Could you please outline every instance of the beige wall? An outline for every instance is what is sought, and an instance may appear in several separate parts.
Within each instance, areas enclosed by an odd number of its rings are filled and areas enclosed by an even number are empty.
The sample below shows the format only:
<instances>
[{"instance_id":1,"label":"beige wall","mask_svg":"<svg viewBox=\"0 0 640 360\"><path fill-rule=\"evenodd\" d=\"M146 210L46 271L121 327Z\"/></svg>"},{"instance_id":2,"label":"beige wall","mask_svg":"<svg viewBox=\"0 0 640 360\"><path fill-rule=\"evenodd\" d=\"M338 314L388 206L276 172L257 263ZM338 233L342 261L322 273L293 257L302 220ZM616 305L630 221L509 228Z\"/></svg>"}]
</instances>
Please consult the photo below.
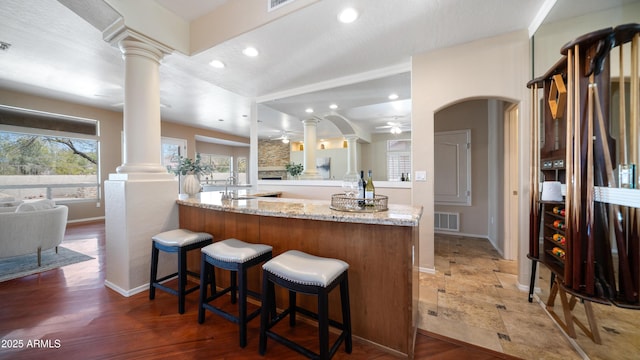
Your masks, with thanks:
<instances>
[{"instance_id":1,"label":"beige wall","mask_svg":"<svg viewBox=\"0 0 640 360\"><path fill-rule=\"evenodd\" d=\"M529 138L528 121L526 117L529 112L528 93L525 85L530 78L529 61L529 39L525 30L418 55L412 57L412 168L414 172L412 195L412 204L424 207L420 231L420 267L427 271L435 271L433 231L434 193L433 181L434 163L433 159L434 123L435 113L455 103L475 98L495 98L507 100L520 105L520 124L518 133L521 140L519 159L520 186L519 190L521 215L519 234L519 253L520 275L519 279L522 284L528 283L529 263L526 257L528 238L528 180L529 162L528 158ZM427 179L423 182L415 181L415 170L427 172Z\"/></svg>"},{"instance_id":2,"label":"beige wall","mask_svg":"<svg viewBox=\"0 0 640 360\"><path fill-rule=\"evenodd\" d=\"M441 110L434 115L434 132L471 129L471 182L472 202L471 206L455 206L435 205L435 211L460 212L460 232L467 235L482 237L487 237L489 216L488 209L489 196L488 187L488 111L487 100L474 100L459 103Z\"/></svg>"},{"instance_id":3,"label":"beige wall","mask_svg":"<svg viewBox=\"0 0 640 360\"><path fill-rule=\"evenodd\" d=\"M34 110L97 120L100 122L100 181L102 185L108 178L110 173L115 173L116 168L122 164L121 143L122 123L123 113L79 104L4 90L0 90L0 104ZM196 143L195 136L200 135L247 143L249 142L248 138L234 136L214 131L201 129L163 121L161 125L161 132L162 136L184 139L188 140L187 153L191 158L195 155ZM70 203L68 220L72 221L104 217L104 204L101 200L97 207L95 202ZM105 188L101 186L102 196ZM248 156L248 147L246 152Z\"/></svg>"}]
</instances>

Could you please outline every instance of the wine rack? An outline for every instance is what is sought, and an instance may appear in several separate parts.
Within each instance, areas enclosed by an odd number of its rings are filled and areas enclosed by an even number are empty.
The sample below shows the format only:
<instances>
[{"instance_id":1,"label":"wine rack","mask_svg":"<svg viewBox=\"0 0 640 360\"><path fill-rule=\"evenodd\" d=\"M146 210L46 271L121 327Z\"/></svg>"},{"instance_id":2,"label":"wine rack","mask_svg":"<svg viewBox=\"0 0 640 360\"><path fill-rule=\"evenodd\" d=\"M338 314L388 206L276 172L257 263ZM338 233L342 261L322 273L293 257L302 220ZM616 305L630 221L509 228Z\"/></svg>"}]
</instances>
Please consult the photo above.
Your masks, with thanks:
<instances>
[{"instance_id":1,"label":"wine rack","mask_svg":"<svg viewBox=\"0 0 640 360\"><path fill-rule=\"evenodd\" d=\"M557 274L563 275L564 271L567 248L565 230L566 226L564 213L565 209L564 202L541 202L543 214L543 251L545 259L544 263L551 268Z\"/></svg>"}]
</instances>

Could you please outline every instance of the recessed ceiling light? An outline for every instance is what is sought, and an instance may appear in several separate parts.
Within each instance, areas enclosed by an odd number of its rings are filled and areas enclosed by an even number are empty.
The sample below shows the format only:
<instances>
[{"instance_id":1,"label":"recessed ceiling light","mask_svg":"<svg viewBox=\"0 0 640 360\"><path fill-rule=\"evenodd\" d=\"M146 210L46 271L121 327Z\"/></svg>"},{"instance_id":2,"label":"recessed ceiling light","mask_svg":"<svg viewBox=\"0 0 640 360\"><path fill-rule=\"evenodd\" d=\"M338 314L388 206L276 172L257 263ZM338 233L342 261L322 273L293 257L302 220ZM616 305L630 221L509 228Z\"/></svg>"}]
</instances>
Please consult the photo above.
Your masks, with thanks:
<instances>
[{"instance_id":1,"label":"recessed ceiling light","mask_svg":"<svg viewBox=\"0 0 640 360\"><path fill-rule=\"evenodd\" d=\"M211 66L215 68L220 68L220 69L225 67L225 65L222 61L218 60L214 60L209 63L210 65Z\"/></svg>"},{"instance_id":2,"label":"recessed ceiling light","mask_svg":"<svg viewBox=\"0 0 640 360\"><path fill-rule=\"evenodd\" d=\"M338 108L338 105L336 104L331 104L329 107L334 110Z\"/></svg>"},{"instance_id":3,"label":"recessed ceiling light","mask_svg":"<svg viewBox=\"0 0 640 360\"><path fill-rule=\"evenodd\" d=\"M343 23L351 23L355 21L358 17L358 13L355 9L351 8L346 8L339 13L338 16L339 21Z\"/></svg>"},{"instance_id":4,"label":"recessed ceiling light","mask_svg":"<svg viewBox=\"0 0 640 360\"><path fill-rule=\"evenodd\" d=\"M304 111L307 113L312 113L315 111L311 108L308 108Z\"/></svg>"},{"instance_id":5,"label":"recessed ceiling light","mask_svg":"<svg viewBox=\"0 0 640 360\"><path fill-rule=\"evenodd\" d=\"M243 50L243 54L250 57L254 57L258 56L259 53L258 50L253 47L248 47Z\"/></svg>"},{"instance_id":6,"label":"recessed ceiling light","mask_svg":"<svg viewBox=\"0 0 640 360\"><path fill-rule=\"evenodd\" d=\"M398 95L394 93L395 94L391 94L387 97L389 98L387 99L394 100L398 99L399 96Z\"/></svg>"}]
</instances>

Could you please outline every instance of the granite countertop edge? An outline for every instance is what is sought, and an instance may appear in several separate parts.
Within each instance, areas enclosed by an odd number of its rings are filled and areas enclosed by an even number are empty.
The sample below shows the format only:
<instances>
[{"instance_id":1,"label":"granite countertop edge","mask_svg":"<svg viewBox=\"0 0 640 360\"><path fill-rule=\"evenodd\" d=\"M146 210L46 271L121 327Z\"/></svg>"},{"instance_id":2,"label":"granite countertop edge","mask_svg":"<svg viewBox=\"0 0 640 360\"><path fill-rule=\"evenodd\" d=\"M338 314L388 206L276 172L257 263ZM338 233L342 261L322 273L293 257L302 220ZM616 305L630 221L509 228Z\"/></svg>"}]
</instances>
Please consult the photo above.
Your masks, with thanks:
<instances>
[{"instance_id":1,"label":"granite countertop edge","mask_svg":"<svg viewBox=\"0 0 640 360\"><path fill-rule=\"evenodd\" d=\"M424 208L405 205L390 205L388 210L377 212L350 212L331 209L329 201L282 198L260 198L233 200L223 202L218 200L202 200L198 198L176 200L179 205L189 206L206 209L254 215L289 218L339 222L402 226L418 226Z\"/></svg>"}]
</instances>

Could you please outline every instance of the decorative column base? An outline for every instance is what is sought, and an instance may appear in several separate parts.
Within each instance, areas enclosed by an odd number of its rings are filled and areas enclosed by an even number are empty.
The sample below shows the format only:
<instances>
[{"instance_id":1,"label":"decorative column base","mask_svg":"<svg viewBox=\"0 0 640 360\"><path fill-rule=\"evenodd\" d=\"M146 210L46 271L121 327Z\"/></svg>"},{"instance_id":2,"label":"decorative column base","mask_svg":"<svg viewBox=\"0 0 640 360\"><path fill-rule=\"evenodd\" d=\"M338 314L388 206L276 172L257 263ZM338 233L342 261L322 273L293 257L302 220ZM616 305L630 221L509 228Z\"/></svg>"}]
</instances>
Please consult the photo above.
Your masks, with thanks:
<instances>
[{"instance_id":1,"label":"decorative column base","mask_svg":"<svg viewBox=\"0 0 640 360\"><path fill-rule=\"evenodd\" d=\"M109 180L104 182L105 196L105 210L106 252L107 260L105 285L124 296L130 296L148 289L151 249L151 236L161 232L178 228L177 182L171 174L110 174ZM177 259L166 254L160 258L159 276L166 276L177 268Z\"/></svg>"}]
</instances>

